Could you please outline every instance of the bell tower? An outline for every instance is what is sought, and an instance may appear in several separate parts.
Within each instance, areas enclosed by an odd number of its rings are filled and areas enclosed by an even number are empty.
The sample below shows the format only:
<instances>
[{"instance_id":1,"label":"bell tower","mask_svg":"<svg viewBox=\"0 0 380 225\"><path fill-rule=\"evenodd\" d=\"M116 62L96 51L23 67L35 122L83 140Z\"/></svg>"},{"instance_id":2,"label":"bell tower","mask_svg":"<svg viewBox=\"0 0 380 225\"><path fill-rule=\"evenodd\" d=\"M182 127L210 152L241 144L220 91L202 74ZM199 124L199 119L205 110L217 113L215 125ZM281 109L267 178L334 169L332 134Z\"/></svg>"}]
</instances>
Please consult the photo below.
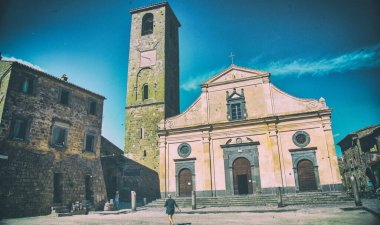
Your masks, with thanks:
<instances>
[{"instance_id":1,"label":"bell tower","mask_svg":"<svg viewBox=\"0 0 380 225\"><path fill-rule=\"evenodd\" d=\"M159 122L163 119L179 114L179 54L178 31L180 24L172 10L167 2L164 2L131 10L132 20L131 24L130 45L128 72L125 138L125 152L132 159L158 172L159 166L159 151L157 131Z\"/></svg>"}]
</instances>

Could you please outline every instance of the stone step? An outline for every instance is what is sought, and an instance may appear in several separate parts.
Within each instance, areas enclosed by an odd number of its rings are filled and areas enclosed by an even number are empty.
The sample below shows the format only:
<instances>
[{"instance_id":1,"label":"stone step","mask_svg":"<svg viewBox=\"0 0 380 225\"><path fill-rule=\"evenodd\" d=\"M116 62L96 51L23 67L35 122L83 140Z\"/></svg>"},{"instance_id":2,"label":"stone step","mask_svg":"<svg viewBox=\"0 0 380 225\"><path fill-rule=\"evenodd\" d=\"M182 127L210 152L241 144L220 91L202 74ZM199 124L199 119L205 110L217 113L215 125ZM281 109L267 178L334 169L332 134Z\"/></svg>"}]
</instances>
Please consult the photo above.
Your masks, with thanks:
<instances>
[{"instance_id":1,"label":"stone step","mask_svg":"<svg viewBox=\"0 0 380 225\"><path fill-rule=\"evenodd\" d=\"M277 205L277 195L272 195L265 194L261 195L255 195L233 196L204 197L197 197L197 205L201 207L217 207L240 206L256 206ZM352 203L354 199L340 192L304 192L306 193L288 194L283 194L283 200L284 204L289 205L314 205L325 204ZM181 207L191 207L191 198L187 197L185 198L176 198L177 204ZM147 207L163 207L166 199L158 199L147 205Z\"/></svg>"}]
</instances>

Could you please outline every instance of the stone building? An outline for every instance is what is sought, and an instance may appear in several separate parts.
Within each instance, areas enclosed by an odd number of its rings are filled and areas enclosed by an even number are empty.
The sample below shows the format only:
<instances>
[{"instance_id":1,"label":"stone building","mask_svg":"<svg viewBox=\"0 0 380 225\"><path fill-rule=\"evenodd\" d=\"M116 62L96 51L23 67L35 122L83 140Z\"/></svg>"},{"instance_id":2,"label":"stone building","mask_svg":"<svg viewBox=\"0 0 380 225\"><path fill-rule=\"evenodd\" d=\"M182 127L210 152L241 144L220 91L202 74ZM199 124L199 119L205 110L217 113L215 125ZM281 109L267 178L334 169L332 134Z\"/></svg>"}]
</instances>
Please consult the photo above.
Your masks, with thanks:
<instances>
[{"instance_id":1,"label":"stone building","mask_svg":"<svg viewBox=\"0 0 380 225\"><path fill-rule=\"evenodd\" d=\"M197 196L215 196L262 193L275 193L277 187L282 187L285 192L320 191L340 191L342 188L332 132L330 117L332 110L327 107L323 97L318 100L297 98L282 91L273 85L270 81L270 73L231 65L230 67L210 79L201 85L202 91L200 96L189 108L179 115L161 121L159 130L160 158L160 188L162 197L169 193L181 196L190 196L192 191L196 191Z\"/></svg>"},{"instance_id":2,"label":"stone building","mask_svg":"<svg viewBox=\"0 0 380 225\"><path fill-rule=\"evenodd\" d=\"M53 205L68 205L74 201L90 201L97 207L106 198L106 192L100 160L100 148L103 106L104 97L68 82L65 75L60 79L17 62L0 61L0 113L1 117L0 132L0 181L0 210L1 216L9 217L28 216L49 214Z\"/></svg>"},{"instance_id":3,"label":"stone building","mask_svg":"<svg viewBox=\"0 0 380 225\"><path fill-rule=\"evenodd\" d=\"M167 2L157 4L131 10L132 17L128 73L127 102L126 110L125 151L131 159L158 172L159 168L159 155L157 135L157 128L160 121L165 118L179 114L179 56L178 29L180 24Z\"/></svg>"},{"instance_id":4,"label":"stone building","mask_svg":"<svg viewBox=\"0 0 380 225\"><path fill-rule=\"evenodd\" d=\"M351 133L344 137L338 144L341 148L343 156L343 167L341 171L343 178L345 184L346 182L347 191L351 192L350 178L353 174L356 178L358 187L361 192L365 192L372 191L376 187L380 187L380 124L378 125L370 126ZM368 186L368 181L372 181L373 187Z\"/></svg>"},{"instance_id":5,"label":"stone building","mask_svg":"<svg viewBox=\"0 0 380 225\"><path fill-rule=\"evenodd\" d=\"M141 201L143 197L150 201L160 197L158 184L159 182L157 172L126 157L123 151L108 140L102 136L101 147L101 160L107 192L108 199L114 199L116 190L119 190L120 194L120 201L125 202L129 202L130 200L131 191L136 191L137 200Z\"/></svg>"}]
</instances>

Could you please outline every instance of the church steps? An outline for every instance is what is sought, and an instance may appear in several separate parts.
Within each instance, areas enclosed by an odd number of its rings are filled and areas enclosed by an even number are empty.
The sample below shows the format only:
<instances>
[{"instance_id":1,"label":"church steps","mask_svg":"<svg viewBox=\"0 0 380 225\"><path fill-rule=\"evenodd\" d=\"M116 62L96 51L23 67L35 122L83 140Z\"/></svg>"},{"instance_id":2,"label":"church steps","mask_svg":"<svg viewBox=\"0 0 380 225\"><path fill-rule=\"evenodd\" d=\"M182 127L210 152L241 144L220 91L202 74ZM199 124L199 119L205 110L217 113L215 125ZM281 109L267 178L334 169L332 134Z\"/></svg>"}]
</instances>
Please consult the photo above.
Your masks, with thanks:
<instances>
[{"instance_id":1,"label":"church steps","mask_svg":"<svg viewBox=\"0 0 380 225\"><path fill-rule=\"evenodd\" d=\"M277 195L246 195L244 196L230 196L208 197L197 197L197 207L218 207L241 206L277 206ZM313 192L308 193L290 194L283 194L283 203L286 205L310 205L333 204L349 204L353 203L353 199L341 193L335 192L329 193ZM181 198L179 197L175 199L179 207L191 207L191 198ZM166 199L159 199L147 205L147 207L163 207Z\"/></svg>"}]
</instances>

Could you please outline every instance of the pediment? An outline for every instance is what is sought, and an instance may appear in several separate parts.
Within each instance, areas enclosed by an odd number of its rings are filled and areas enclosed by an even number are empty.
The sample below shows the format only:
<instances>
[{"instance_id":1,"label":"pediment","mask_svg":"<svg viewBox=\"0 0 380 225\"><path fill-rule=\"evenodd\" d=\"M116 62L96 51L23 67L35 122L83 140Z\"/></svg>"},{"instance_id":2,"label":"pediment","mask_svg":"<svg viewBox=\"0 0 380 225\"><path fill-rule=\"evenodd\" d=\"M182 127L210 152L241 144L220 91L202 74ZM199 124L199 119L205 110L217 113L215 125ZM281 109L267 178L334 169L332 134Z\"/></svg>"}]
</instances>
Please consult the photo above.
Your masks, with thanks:
<instances>
[{"instance_id":1,"label":"pediment","mask_svg":"<svg viewBox=\"0 0 380 225\"><path fill-rule=\"evenodd\" d=\"M220 83L229 82L233 81L240 80L252 79L265 76L269 76L269 73L267 72L256 70L244 68L233 65L228 68L220 73L211 78L201 85L217 84Z\"/></svg>"}]
</instances>

